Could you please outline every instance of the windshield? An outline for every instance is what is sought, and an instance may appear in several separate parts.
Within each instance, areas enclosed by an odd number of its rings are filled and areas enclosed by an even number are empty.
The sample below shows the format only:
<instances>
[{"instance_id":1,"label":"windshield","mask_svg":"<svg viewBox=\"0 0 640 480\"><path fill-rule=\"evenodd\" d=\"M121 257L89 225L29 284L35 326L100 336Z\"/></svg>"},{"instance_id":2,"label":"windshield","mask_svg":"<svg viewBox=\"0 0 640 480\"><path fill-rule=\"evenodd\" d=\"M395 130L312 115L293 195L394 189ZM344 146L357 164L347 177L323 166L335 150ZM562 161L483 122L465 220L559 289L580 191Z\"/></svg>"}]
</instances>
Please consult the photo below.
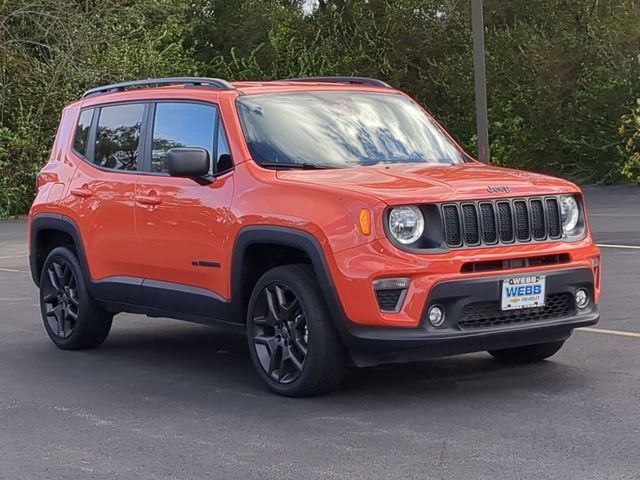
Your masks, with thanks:
<instances>
[{"instance_id":1,"label":"windshield","mask_svg":"<svg viewBox=\"0 0 640 480\"><path fill-rule=\"evenodd\" d=\"M465 156L442 131L440 127L416 104L402 95L340 91L319 91L313 92L254 95L238 98L238 110L246 141L253 159L263 165L288 164L334 168L397 163L429 163L452 164L465 162Z\"/></svg>"}]
</instances>

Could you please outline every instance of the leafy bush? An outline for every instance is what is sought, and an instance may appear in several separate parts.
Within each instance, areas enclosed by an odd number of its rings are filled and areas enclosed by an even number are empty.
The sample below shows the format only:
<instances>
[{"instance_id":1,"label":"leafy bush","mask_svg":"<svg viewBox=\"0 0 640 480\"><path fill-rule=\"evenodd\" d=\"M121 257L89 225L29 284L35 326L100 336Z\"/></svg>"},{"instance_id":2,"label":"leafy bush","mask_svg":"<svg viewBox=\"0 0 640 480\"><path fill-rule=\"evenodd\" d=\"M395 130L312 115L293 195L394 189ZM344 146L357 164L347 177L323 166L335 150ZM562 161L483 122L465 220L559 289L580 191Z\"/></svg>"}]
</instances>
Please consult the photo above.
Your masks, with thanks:
<instances>
[{"instance_id":1,"label":"leafy bush","mask_svg":"<svg viewBox=\"0 0 640 480\"><path fill-rule=\"evenodd\" d=\"M36 175L47 156L47 145L52 142L52 138L43 138L39 133L32 116L22 116L18 119L15 131L4 127L0 127L0 193L0 218L18 215L27 211L32 199Z\"/></svg>"},{"instance_id":2,"label":"leafy bush","mask_svg":"<svg viewBox=\"0 0 640 480\"><path fill-rule=\"evenodd\" d=\"M319 0L314 11L303 0L193 0L186 2L179 0L5 0L0 3L0 217L25 212L33 195L33 176L45 162L63 106L92 86L136 78L176 75L207 75L232 79L271 79L318 75L355 75L379 77L406 91L429 108L470 152L476 148L471 40L470 0ZM485 0L485 10L488 95L492 157L496 164L547 172L588 183L615 182L639 177L636 111L629 115L630 103L640 96L640 0L511 0ZM623 136L618 133L622 116Z\"/></svg>"},{"instance_id":3,"label":"leafy bush","mask_svg":"<svg viewBox=\"0 0 640 480\"><path fill-rule=\"evenodd\" d=\"M640 182L640 99L638 99L635 107L629 114L622 116L622 122L619 129L619 132L623 139L623 143L624 151L627 155L627 159L622 168L622 172L625 177L636 182Z\"/></svg>"}]
</instances>

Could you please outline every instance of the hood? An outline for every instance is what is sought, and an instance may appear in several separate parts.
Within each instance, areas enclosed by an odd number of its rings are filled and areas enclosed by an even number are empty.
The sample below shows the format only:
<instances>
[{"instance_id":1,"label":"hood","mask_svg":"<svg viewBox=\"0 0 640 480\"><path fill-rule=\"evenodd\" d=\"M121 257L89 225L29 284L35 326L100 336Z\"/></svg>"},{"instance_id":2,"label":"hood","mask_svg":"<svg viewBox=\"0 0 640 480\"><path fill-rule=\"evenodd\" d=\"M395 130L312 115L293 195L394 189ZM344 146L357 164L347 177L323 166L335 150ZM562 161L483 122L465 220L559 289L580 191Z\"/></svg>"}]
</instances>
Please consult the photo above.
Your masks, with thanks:
<instances>
[{"instance_id":1,"label":"hood","mask_svg":"<svg viewBox=\"0 0 640 480\"><path fill-rule=\"evenodd\" d=\"M325 170L282 170L277 172L277 177L282 180L319 185L353 191L374 197L390 205L415 203L472 200L575 192L580 191L573 183L557 178L523 171L490 166L476 161L457 165L417 164L400 164Z\"/></svg>"}]
</instances>

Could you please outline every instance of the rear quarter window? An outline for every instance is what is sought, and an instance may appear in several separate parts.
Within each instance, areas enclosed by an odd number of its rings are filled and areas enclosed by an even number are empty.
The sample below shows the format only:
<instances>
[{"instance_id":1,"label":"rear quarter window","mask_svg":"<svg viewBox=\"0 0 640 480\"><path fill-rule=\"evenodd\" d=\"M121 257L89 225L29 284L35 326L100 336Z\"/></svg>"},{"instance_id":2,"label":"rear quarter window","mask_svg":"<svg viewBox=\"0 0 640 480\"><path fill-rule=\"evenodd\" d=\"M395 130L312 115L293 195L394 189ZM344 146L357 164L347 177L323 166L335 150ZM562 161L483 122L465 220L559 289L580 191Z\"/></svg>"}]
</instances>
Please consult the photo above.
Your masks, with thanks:
<instances>
[{"instance_id":1,"label":"rear quarter window","mask_svg":"<svg viewBox=\"0 0 640 480\"><path fill-rule=\"evenodd\" d=\"M83 156L86 156L89 139L89 135L93 114L93 109L88 109L81 112L76 128L74 140L74 148L76 152Z\"/></svg>"}]
</instances>

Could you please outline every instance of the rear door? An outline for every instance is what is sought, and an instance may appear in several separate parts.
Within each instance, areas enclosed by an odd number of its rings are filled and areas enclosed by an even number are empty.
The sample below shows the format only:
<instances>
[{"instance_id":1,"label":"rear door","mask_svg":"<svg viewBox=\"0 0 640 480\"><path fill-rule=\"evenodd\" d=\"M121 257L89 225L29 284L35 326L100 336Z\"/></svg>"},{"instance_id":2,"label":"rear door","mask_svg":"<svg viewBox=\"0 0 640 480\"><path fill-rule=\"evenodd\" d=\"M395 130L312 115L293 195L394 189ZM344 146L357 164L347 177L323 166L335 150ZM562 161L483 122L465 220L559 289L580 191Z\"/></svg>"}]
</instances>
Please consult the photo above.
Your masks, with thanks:
<instances>
[{"instance_id":1,"label":"rear door","mask_svg":"<svg viewBox=\"0 0 640 480\"><path fill-rule=\"evenodd\" d=\"M138 277L138 263L135 257L135 228L133 200L136 179L142 167L140 147L143 143L145 122L148 108L146 103L125 103L85 109L80 114L72 153L84 161L79 161L71 183L66 205L72 212L80 230L92 280L102 280L112 277Z\"/></svg>"},{"instance_id":2,"label":"rear door","mask_svg":"<svg viewBox=\"0 0 640 480\"><path fill-rule=\"evenodd\" d=\"M189 305L164 305L162 301L171 298L171 292L189 293L223 300L228 297L228 281L222 264L228 244L227 229L233 185L232 167L217 105L209 103L178 101L162 101L154 104L150 112L148 151L144 175L139 176L135 191L135 205L139 251L137 261L144 272L146 291L155 291L155 297L148 302L172 310L188 311ZM203 185L191 179L170 177L167 166L167 151L175 147L199 147L207 150L212 161L211 174L216 177L214 183ZM157 293L167 290L165 297Z\"/></svg>"}]
</instances>

